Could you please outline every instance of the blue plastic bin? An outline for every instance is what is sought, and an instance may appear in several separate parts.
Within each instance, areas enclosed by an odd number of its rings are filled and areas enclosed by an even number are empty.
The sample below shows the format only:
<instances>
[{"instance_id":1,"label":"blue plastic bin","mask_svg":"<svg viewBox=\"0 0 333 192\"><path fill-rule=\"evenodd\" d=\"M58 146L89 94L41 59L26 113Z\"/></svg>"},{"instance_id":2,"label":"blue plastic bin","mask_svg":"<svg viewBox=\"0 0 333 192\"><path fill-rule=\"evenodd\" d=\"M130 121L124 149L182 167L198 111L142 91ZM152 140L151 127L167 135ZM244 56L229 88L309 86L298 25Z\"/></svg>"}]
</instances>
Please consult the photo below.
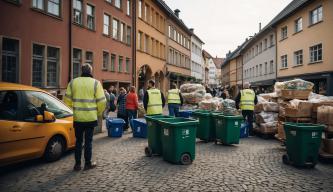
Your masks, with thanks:
<instances>
[{"instance_id":1,"label":"blue plastic bin","mask_svg":"<svg viewBox=\"0 0 333 192\"><path fill-rule=\"evenodd\" d=\"M140 138L147 138L147 124L145 119L132 119L131 122L131 126L133 134L133 137Z\"/></svg>"},{"instance_id":2,"label":"blue plastic bin","mask_svg":"<svg viewBox=\"0 0 333 192\"><path fill-rule=\"evenodd\" d=\"M192 116L192 112L194 111L190 110L181 110L183 111L179 111L178 116L180 117L187 118L191 118Z\"/></svg>"},{"instance_id":3,"label":"blue plastic bin","mask_svg":"<svg viewBox=\"0 0 333 192\"><path fill-rule=\"evenodd\" d=\"M240 133L240 138L245 138L249 137L249 124L246 122L245 122L241 124Z\"/></svg>"},{"instance_id":4,"label":"blue plastic bin","mask_svg":"<svg viewBox=\"0 0 333 192\"><path fill-rule=\"evenodd\" d=\"M124 125L125 125L125 121L123 119L115 118L107 118L106 121L106 125L108 133L108 137L122 137Z\"/></svg>"}]
</instances>

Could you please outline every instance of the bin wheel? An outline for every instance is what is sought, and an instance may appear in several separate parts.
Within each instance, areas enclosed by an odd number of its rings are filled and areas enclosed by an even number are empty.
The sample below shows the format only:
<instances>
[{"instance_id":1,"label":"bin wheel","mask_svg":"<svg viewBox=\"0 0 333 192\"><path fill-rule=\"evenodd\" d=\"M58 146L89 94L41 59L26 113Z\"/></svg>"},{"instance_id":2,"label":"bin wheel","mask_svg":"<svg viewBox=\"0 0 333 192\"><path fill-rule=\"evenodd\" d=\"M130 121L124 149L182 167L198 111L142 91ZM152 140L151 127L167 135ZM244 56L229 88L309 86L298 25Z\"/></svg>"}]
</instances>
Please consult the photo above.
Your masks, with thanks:
<instances>
[{"instance_id":1,"label":"bin wheel","mask_svg":"<svg viewBox=\"0 0 333 192\"><path fill-rule=\"evenodd\" d=\"M152 157L152 149L150 147L146 147L145 150L145 155L148 157Z\"/></svg>"},{"instance_id":2,"label":"bin wheel","mask_svg":"<svg viewBox=\"0 0 333 192\"><path fill-rule=\"evenodd\" d=\"M285 153L282 157L282 160L284 164L289 165L290 163L289 156L286 154Z\"/></svg>"},{"instance_id":3,"label":"bin wheel","mask_svg":"<svg viewBox=\"0 0 333 192\"><path fill-rule=\"evenodd\" d=\"M185 153L181 155L181 158L180 163L183 165L188 165L192 163L192 161L191 156L187 153Z\"/></svg>"}]
</instances>

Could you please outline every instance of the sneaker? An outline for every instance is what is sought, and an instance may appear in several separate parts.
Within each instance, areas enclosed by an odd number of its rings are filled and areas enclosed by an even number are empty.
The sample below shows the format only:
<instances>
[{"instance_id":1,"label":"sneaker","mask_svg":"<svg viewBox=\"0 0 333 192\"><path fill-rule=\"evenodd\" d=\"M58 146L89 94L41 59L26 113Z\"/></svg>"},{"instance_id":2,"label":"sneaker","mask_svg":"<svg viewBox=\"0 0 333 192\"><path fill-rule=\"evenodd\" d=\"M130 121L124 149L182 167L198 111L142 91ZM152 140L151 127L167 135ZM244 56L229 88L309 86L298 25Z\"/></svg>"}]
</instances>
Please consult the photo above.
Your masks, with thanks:
<instances>
[{"instance_id":1,"label":"sneaker","mask_svg":"<svg viewBox=\"0 0 333 192\"><path fill-rule=\"evenodd\" d=\"M86 164L85 163L84 170L88 170L91 169L96 168L97 164L94 162Z\"/></svg>"},{"instance_id":2,"label":"sneaker","mask_svg":"<svg viewBox=\"0 0 333 192\"><path fill-rule=\"evenodd\" d=\"M80 171L81 169L81 165L77 164L76 164L73 169L75 171Z\"/></svg>"}]
</instances>

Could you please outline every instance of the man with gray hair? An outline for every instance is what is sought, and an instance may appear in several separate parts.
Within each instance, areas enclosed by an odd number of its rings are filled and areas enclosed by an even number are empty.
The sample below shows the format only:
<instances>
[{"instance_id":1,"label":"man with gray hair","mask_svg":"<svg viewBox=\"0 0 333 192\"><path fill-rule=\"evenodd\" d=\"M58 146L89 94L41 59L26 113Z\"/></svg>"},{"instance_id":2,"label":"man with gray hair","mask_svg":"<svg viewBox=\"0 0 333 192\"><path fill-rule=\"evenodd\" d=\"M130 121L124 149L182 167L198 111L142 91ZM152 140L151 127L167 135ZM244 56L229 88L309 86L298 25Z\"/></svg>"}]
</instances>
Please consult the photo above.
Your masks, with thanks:
<instances>
[{"instance_id":1,"label":"man with gray hair","mask_svg":"<svg viewBox=\"0 0 333 192\"><path fill-rule=\"evenodd\" d=\"M83 137L85 141L84 148L84 153L85 163L84 170L95 168L97 164L91 161L92 157L92 144L94 128L98 125L98 117L101 117L106 106L106 101L104 92L101 83L97 80L93 78L92 73L92 68L90 64L84 64L81 68L82 73L80 77L73 79L68 85L64 101L67 105L73 109L74 123L75 135L76 139L75 156L75 162L74 170L77 171L81 170L81 160Z\"/></svg>"},{"instance_id":2,"label":"man with gray hair","mask_svg":"<svg viewBox=\"0 0 333 192\"><path fill-rule=\"evenodd\" d=\"M251 88L250 90L250 84L249 82L245 82L243 86L244 89L240 91L235 100L237 109L241 109L242 111L243 118L246 119L249 125L249 133L252 137L253 133L253 127L254 111L254 107L256 103L257 105L257 97L255 93Z\"/></svg>"}]
</instances>

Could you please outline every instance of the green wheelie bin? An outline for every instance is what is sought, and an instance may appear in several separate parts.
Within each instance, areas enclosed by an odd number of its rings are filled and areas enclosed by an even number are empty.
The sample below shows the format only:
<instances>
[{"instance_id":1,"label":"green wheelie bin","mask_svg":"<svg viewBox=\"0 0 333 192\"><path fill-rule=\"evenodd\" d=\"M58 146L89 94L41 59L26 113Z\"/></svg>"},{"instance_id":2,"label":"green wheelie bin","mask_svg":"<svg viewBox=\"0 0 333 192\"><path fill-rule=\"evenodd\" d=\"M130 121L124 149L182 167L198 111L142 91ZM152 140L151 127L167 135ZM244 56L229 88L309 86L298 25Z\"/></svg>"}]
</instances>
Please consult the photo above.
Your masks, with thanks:
<instances>
[{"instance_id":1,"label":"green wheelie bin","mask_svg":"<svg viewBox=\"0 0 333 192\"><path fill-rule=\"evenodd\" d=\"M216 137L215 144L219 144L217 143L220 142L223 144L228 145L235 144L239 144L240 136L240 128L243 121L244 120L242 116L236 115L238 116L230 116L218 114L217 116L218 118L216 126Z\"/></svg>"},{"instance_id":2,"label":"green wheelie bin","mask_svg":"<svg viewBox=\"0 0 333 192\"><path fill-rule=\"evenodd\" d=\"M286 142L287 154L283 155L282 159L284 164L291 164L295 166L314 168L318 161L318 155L321 142L322 134L324 127L323 125L306 123L294 123L288 122L284 124L284 128L286 135Z\"/></svg>"},{"instance_id":3,"label":"green wheelie bin","mask_svg":"<svg viewBox=\"0 0 333 192\"><path fill-rule=\"evenodd\" d=\"M145 152L146 156L150 157L153 155L162 155L162 140L161 125L159 121L159 119L174 119L174 117L163 115L155 115L153 116L145 116L145 117L147 124L147 128L148 146L145 148Z\"/></svg>"},{"instance_id":4,"label":"green wheelie bin","mask_svg":"<svg viewBox=\"0 0 333 192\"><path fill-rule=\"evenodd\" d=\"M215 140L215 125L213 117L212 119L212 115L211 111L203 110L197 110L192 113L192 117L195 119L199 120L199 125L197 129L196 136L198 138L206 142L213 141Z\"/></svg>"},{"instance_id":5,"label":"green wheelie bin","mask_svg":"<svg viewBox=\"0 0 333 192\"><path fill-rule=\"evenodd\" d=\"M173 119L161 119L160 121L162 126L163 158L166 161L176 164L181 164L186 165L191 164L195 157L196 132L196 129L199 124L197 120L185 118L177 118Z\"/></svg>"}]
</instances>

